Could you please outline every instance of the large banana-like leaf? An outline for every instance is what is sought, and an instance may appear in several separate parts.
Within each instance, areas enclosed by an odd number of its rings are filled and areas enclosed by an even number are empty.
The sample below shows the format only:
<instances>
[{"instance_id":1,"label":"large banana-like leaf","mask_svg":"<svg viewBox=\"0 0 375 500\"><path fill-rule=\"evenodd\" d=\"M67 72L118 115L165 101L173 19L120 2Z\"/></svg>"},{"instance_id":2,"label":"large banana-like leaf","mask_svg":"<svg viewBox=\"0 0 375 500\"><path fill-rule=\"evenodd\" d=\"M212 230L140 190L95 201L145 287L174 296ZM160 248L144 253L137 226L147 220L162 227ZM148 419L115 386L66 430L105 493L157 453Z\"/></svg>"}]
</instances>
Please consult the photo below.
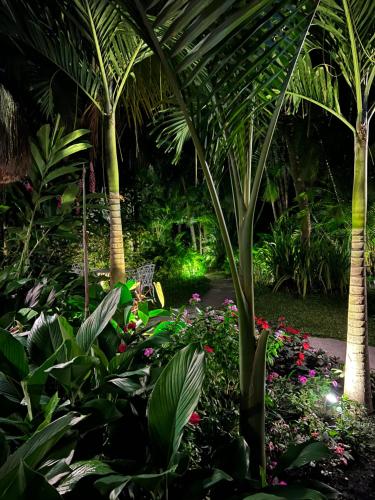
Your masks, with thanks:
<instances>
[{"instance_id":1,"label":"large banana-like leaf","mask_svg":"<svg viewBox=\"0 0 375 500\"><path fill-rule=\"evenodd\" d=\"M95 340L105 328L112 317L115 313L121 297L121 288L116 288L111 291L81 326L78 331L76 339L79 346L85 354L87 354Z\"/></svg>"},{"instance_id":2,"label":"large banana-like leaf","mask_svg":"<svg viewBox=\"0 0 375 500\"><path fill-rule=\"evenodd\" d=\"M0 358L2 371L8 375L18 380L20 380L28 374L28 364L24 347L13 335L0 327Z\"/></svg>"},{"instance_id":3,"label":"large banana-like leaf","mask_svg":"<svg viewBox=\"0 0 375 500\"><path fill-rule=\"evenodd\" d=\"M45 500L61 500L62 498L55 488L49 484L49 483L43 475L33 470L25 463L21 461L14 475L11 483L7 489L0 494L0 497L8 500L21 500L30 498L31 490L33 498L39 498Z\"/></svg>"},{"instance_id":4,"label":"large banana-like leaf","mask_svg":"<svg viewBox=\"0 0 375 500\"><path fill-rule=\"evenodd\" d=\"M35 433L9 457L5 463L0 467L0 491L4 494L13 482L18 472L18 468L21 460L31 468L36 467L57 442L63 437L66 432L74 423L77 419L77 415L70 413L54 421L42 430Z\"/></svg>"},{"instance_id":5,"label":"large banana-like leaf","mask_svg":"<svg viewBox=\"0 0 375 500\"><path fill-rule=\"evenodd\" d=\"M180 444L184 427L187 423L198 402L204 377L204 352L199 350L193 345L189 345L177 353L168 364L158 379L150 397L148 408L148 418L149 430L152 443L163 466L171 466Z\"/></svg>"}]
</instances>

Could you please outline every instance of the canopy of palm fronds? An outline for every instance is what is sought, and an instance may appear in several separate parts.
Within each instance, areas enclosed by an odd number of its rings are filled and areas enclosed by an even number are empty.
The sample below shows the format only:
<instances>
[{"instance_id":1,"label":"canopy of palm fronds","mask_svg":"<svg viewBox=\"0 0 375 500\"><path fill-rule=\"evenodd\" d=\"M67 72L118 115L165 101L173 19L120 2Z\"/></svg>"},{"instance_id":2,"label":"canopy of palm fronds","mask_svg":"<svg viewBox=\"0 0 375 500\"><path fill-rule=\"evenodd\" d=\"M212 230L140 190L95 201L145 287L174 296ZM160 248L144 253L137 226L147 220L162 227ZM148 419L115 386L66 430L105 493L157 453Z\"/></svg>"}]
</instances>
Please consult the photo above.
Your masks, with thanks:
<instances>
[{"instance_id":1,"label":"canopy of palm fronds","mask_svg":"<svg viewBox=\"0 0 375 500\"><path fill-rule=\"evenodd\" d=\"M20 114L19 108L12 96L3 85L0 84L0 184L5 184L19 180L27 174L31 160L27 138L28 136L25 129L25 125Z\"/></svg>"}]
</instances>

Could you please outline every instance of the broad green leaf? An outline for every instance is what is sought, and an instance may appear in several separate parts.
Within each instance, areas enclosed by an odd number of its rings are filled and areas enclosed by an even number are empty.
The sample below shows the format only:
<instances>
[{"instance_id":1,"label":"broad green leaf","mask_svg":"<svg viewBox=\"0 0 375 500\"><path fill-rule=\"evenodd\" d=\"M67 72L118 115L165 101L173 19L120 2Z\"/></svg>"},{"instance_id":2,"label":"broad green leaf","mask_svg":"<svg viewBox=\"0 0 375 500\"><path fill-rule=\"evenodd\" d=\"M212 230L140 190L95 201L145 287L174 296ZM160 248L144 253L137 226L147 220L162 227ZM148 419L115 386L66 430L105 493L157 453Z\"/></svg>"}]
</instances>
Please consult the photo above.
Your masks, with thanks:
<instances>
[{"instance_id":1,"label":"broad green leaf","mask_svg":"<svg viewBox=\"0 0 375 500\"><path fill-rule=\"evenodd\" d=\"M198 402L204 377L204 352L199 350L193 345L189 345L177 353L168 364L158 379L150 396L148 407L148 423L151 440L158 456L165 467L172 464L181 442L183 430L195 408Z\"/></svg>"},{"instance_id":2,"label":"broad green leaf","mask_svg":"<svg viewBox=\"0 0 375 500\"><path fill-rule=\"evenodd\" d=\"M102 475L100 476L111 474L114 472L112 468L104 463L98 460L88 460L74 463L70 467L72 471L60 484L57 488L60 494L64 494L68 493L73 490L73 489L80 480L86 477L94 475Z\"/></svg>"},{"instance_id":3,"label":"broad green leaf","mask_svg":"<svg viewBox=\"0 0 375 500\"><path fill-rule=\"evenodd\" d=\"M48 373L53 377L68 390L78 389L90 373L94 367L99 364L99 360L92 356L81 355L66 362L55 365L45 370Z\"/></svg>"},{"instance_id":4,"label":"broad green leaf","mask_svg":"<svg viewBox=\"0 0 375 500\"><path fill-rule=\"evenodd\" d=\"M51 423L43 429L36 432L10 456L0 469L0 491L3 492L9 487L16 477L20 462L23 461L31 468L35 468L46 455L60 439L64 436L66 432L77 420L77 415L70 413Z\"/></svg>"},{"instance_id":5,"label":"broad green leaf","mask_svg":"<svg viewBox=\"0 0 375 500\"><path fill-rule=\"evenodd\" d=\"M147 326L149 319L148 302L144 301L145 302L140 302L138 305L138 315L142 322L143 322L144 326Z\"/></svg>"},{"instance_id":6,"label":"broad green leaf","mask_svg":"<svg viewBox=\"0 0 375 500\"><path fill-rule=\"evenodd\" d=\"M96 309L82 325L78 331L76 339L79 346L83 352L87 353L97 337L98 337L115 313L120 300L121 292L121 288L115 288L106 296Z\"/></svg>"},{"instance_id":7,"label":"broad green leaf","mask_svg":"<svg viewBox=\"0 0 375 500\"><path fill-rule=\"evenodd\" d=\"M120 288L121 290L121 294L119 304L120 306L125 305L132 304L133 302L133 297L129 289L126 284L119 283L114 287L116 288Z\"/></svg>"},{"instance_id":8,"label":"broad green leaf","mask_svg":"<svg viewBox=\"0 0 375 500\"><path fill-rule=\"evenodd\" d=\"M64 343L46 360L32 372L21 383L25 399L28 409L28 413L30 420L32 420L34 411L40 411L40 399L44 385L48 377L46 370L54 364L57 358L63 353L66 348L66 343Z\"/></svg>"},{"instance_id":9,"label":"broad green leaf","mask_svg":"<svg viewBox=\"0 0 375 500\"><path fill-rule=\"evenodd\" d=\"M313 441L314 442L303 443L289 446L285 453L280 458L278 466L275 473L276 474L283 470L286 470L302 466L314 461L325 459L329 458L332 454L325 443Z\"/></svg>"},{"instance_id":10,"label":"broad green leaf","mask_svg":"<svg viewBox=\"0 0 375 500\"><path fill-rule=\"evenodd\" d=\"M7 377L4 373L0 372L0 395L12 402L20 404L22 399L22 395L19 391L12 379Z\"/></svg>"},{"instance_id":11,"label":"broad green leaf","mask_svg":"<svg viewBox=\"0 0 375 500\"><path fill-rule=\"evenodd\" d=\"M43 178L45 173L46 165L39 150L37 146L34 142L30 141L30 148L33 159L36 166L40 174L41 178Z\"/></svg>"},{"instance_id":12,"label":"broad green leaf","mask_svg":"<svg viewBox=\"0 0 375 500\"><path fill-rule=\"evenodd\" d=\"M51 128L49 124L44 124L46 125L41 126L37 133L37 138L38 138L41 149L44 159L46 159L47 160L49 156L51 143L50 142L50 134Z\"/></svg>"},{"instance_id":13,"label":"broad green leaf","mask_svg":"<svg viewBox=\"0 0 375 500\"><path fill-rule=\"evenodd\" d=\"M125 392L131 394L139 390L141 387L140 383L130 379L131 378L114 378L116 379L111 379L109 382L113 383L115 385Z\"/></svg>"},{"instance_id":14,"label":"broad green leaf","mask_svg":"<svg viewBox=\"0 0 375 500\"><path fill-rule=\"evenodd\" d=\"M78 129L64 136L59 140L55 142L54 146L54 150L57 151L61 149L81 137L90 133L90 130L86 129Z\"/></svg>"},{"instance_id":15,"label":"broad green leaf","mask_svg":"<svg viewBox=\"0 0 375 500\"><path fill-rule=\"evenodd\" d=\"M41 363L55 352L62 343L63 339L60 328L58 316L56 314L52 316L45 316L43 312L35 321L31 329L28 339L27 346L30 357L36 363Z\"/></svg>"},{"instance_id":16,"label":"broad green leaf","mask_svg":"<svg viewBox=\"0 0 375 500\"><path fill-rule=\"evenodd\" d=\"M62 195L61 201L62 205L61 209L63 214L69 213L72 208L72 206L77 196L79 189L78 183L74 182L76 183L70 183L65 189Z\"/></svg>"},{"instance_id":17,"label":"broad green leaf","mask_svg":"<svg viewBox=\"0 0 375 500\"><path fill-rule=\"evenodd\" d=\"M43 475L33 470L23 461L21 461L13 477L12 481L7 488L7 489L1 492L0 497L6 500L28 500L31 498L47 500L62 500L62 498L56 489L50 485Z\"/></svg>"},{"instance_id":18,"label":"broad green leaf","mask_svg":"<svg viewBox=\"0 0 375 500\"><path fill-rule=\"evenodd\" d=\"M163 321L157 325L153 331L153 335L157 335L158 334L167 332L176 333L182 330L182 329L186 327L186 324L182 321Z\"/></svg>"},{"instance_id":19,"label":"broad green leaf","mask_svg":"<svg viewBox=\"0 0 375 500\"><path fill-rule=\"evenodd\" d=\"M94 483L95 485L103 495L109 495L109 500L115 500L119 498L119 496L128 483L133 482L150 491L154 491L155 489L165 477L174 472L175 467L158 474L143 474L132 476L112 475L99 479Z\"/></svg>"},{"instance_id":20,"label":"broad green leaf","mask_svg":"<svg viewBox=\"0 0 375 500\"><path fill-rule=\"evenodd\" d=\"M44 181L46 184L51 181L60 177L65 176L69 174L75 173L79 171L79 167L69 166L64 166L53 170L45 177Z\"/></svg>"},{"instance_id":21,"label":"broad green leaf","mask_svg":"<svg viewBox=\"0 0 375 500\"><path fill-rule=\"evenodd\" d=\"M55 411L58 406L60 399L57 392L49 399L49 400L47 404L43 409L44 415L45 417L42 423L38 426L37 430L41 430L49 424L51 423L52 417Z\"/></svg>"},{"instance_id":22,"label":"broad green leaf","mask_svg":"<svg viewBox=\"0 0 375 500\"><path fill-rule=\"evenodd\" d=\"M22 345L14 336L6 330L0 328L0 362L2 371L18 380L20 380L28 374L29 370L28 364L24 347Z\"/></svg>"},{"instance_id":23,"label":"broad green leaf","mask_svg":"<svg viewBox=\"0 0 375 500\"><path fill-rule=\"evenodd\" d=\"M149 318L152 318L162 316L170 316L170 312L168 310L162 309L154 309L156 310L149 311Z\"/></svg>"},{"instance_id":24,"label":"broad green leaf","mask_svg":"<svg viewBox=\"0 0 375 500\"><path fill-rule=\"evenodd\" d=\"M75 154L84 150L90 149L92 147L90 143L86 142L82 142L82 143L73 144L69 146L68 146L62 150L57 151L53 156L49 162L49 167L51 167L56 164L63 160L65 158L71 155Z\"/></svg>"}]
</instances>

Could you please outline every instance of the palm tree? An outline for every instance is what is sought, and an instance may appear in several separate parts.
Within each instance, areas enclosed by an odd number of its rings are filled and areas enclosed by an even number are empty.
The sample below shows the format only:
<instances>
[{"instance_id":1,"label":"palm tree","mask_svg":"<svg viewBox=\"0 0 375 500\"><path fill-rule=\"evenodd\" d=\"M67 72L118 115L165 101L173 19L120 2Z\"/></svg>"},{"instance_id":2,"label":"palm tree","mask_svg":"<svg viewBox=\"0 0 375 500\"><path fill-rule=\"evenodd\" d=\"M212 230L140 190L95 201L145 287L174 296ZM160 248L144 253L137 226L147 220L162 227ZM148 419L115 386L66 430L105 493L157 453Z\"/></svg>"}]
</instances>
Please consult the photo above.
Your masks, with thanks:
<instances>
[{"instance_id":1,"label":"palm tree","mask_svg":"<svg viewBox=\"0 0 375 500\"><path fill-rule=\"evenodd\" d=\"M347 336L347 345L344 392L349 398L365 404L371 412L372 404L369 366L367 298L365 257L367 200L367 166L369 125L375 110L374 96L371 92L374 86L375 72L375 3L367 0L323 0L315 22L325 31L323 36L309 40L308 47L312 50L317 50L331 58L332 65L323 64L313 67L309 51L300 59L291 82L289 103L294 109L298 108L303 100L315 104L344 123L353 134L354 146L354 171L352 205L352 238ZM345 81L351 90L355 103L355 120L345 116L340 105L339 78ZM339 68L341 76L333 72Z\"/></svg>"},{"instance_id":2,"label":"palm tree","mask_svg":"<svg viewBox=\"0 0 375 500\"><path fill-rule=\"evenodd\" d=\"M241 432L250 446L252 471L258 478L265 466L264 425L265 351L268 332L263 333L257 343L254 322L254 298L251 254L254 213L263 171L288 82L297 57L300 51L317 3L306 1L293 2L262 0L258 2L213 0L206 2L187 0L153 1L147 9L141 0L121 0L139 32L160 59L175 98L170 118L164 123L172 136L180 132L191 137L207 184L225 247L233 280L239 312L240 350ZM240 265L236 265L232 246L214 178L214 167L219 170L229 161L238 225L238 237L240 249ZM244 126L248 135L252 128L252 117L255 111L266 114L268 124L254 176L251 175L251 155L238 154L245 149L236 146Z\"/></svg>"},{"instance_id":3,"label":"palm tree","mask_svg":"<svg viewBox=\"0 0 375 500\"><path fill-rule=\"evenodd\" d=\"M145 57L144 44L118 10L112 3L104 0L57 0L49 4L19 0L9 4L6 0L2 0L2 13L7 15L2 24L16 42L26 43L49 60L68 76L88 98L98 110L104 121L104 139L106 155L106 169L108 181L110 217L110 267L111 285L125 280L125 265L121 214L119 176L116 139L116 112L134 66ZM147 100L139 99L137 104L141 107Z\"/></svg>"}]
</instances>

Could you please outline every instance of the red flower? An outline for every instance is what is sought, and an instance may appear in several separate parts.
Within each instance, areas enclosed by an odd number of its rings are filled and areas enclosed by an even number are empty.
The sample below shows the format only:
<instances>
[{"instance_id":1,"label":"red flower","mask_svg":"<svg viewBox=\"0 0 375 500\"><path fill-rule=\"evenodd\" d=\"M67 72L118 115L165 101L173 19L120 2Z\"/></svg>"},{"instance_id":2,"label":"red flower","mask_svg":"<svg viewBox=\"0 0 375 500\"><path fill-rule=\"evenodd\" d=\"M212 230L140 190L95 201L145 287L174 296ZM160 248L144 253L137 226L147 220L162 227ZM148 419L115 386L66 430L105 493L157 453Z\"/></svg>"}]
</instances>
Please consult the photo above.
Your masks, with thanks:
<instances>
[{"instance_id":1,"label":"red flower","mask_svg":"<svg viewBox=\"0 0 375 500\"><path fill-rule=\"evenodd\" d=\"M118 352L121 353L125 352L127 348L127 345L125 343L121 342L118 347Z\"/></svg>"},{"instance_id":2,"label":"red flower","mask_svg":"<svg viewBox=\"0 0 375 500\"><path fill-rule=\"evenodd\" d=\"M57 208L60 209L62 208L62 197L59 195L57 198Z\"/></svg>"},{"instance_id":3,"label":"red flower","mask_svg":"<svg viewBox=\"0 0 375 500\"><path fill-rule=\"evenodd\" d=\"M306 350L310 349L310 344L307 342L303 342L303 343L302 345L304 350Z\"/></svg>"},{"instance_id":4,"label":"red flower","mask_svg":"<svg viewBox=\"0 0 375 500\"><path fill-rule=\"evenodd\" d=\"M291 334L299 334L300 332L300 330L290 327L286 327L285 330L287 332Z\"/></svg>"},{"instance_id":5,"label":"red flower","mask_svg":"<svg viewBox=\"0 0 375 500\"><path fill-rule=\"evenodd\" d=\"M204 351L206 351L208 353L214 353L214 349L208 345L204 345L203 347Z\"/></svg>"},{"instance_id":6,"label":"red flower","mask_svg":"<svg viewBox=\"0 0 375 500\"><path fill-rule=\"evenodd\" d=\"M307 339L309 338L309 334L306 333L302 335L302 338L306 340Z\"/></svg>"},{"instance_id":7,"label":"red flower","mask_svg":"<svg viewBox=\"0 0 375 500\"><path fill-rule=\"evenodd\" d=\"M197 425L201 421L201 417L200 416L197 412L193 412L190 417L189 422L190 423L193 425Z\"/></svg>"},{"instance_id":8,"label":"red flower","mask_svg":"<svg viewBox=\"0 0 375 500\"><path fill-rule=\"evenodd\" d=\"M298 366L302 366L303 362L303 361L299 359L296 361L296 365Z\"/></svg>"},{"instance_id":9,"label":"red flower","mask_svg":"<svg viewBox=\"0 0 375 500\"><path fill-rule=\"evenodd\" d=\"M298 356L299 360L303 361L305 357L306 356L302 353L299 353Z\"/></svg>"},{"instance_id":10,"label":"red flower","mask_svg":"<svg viewBox=\"0 0 375 500\"><path fill-rule=\"evenodd\" d=\"M136 322L132 321L133 322L129 322L127 325L127 329L134 330L136 329Z\"/></svg>"}]
</instances>

